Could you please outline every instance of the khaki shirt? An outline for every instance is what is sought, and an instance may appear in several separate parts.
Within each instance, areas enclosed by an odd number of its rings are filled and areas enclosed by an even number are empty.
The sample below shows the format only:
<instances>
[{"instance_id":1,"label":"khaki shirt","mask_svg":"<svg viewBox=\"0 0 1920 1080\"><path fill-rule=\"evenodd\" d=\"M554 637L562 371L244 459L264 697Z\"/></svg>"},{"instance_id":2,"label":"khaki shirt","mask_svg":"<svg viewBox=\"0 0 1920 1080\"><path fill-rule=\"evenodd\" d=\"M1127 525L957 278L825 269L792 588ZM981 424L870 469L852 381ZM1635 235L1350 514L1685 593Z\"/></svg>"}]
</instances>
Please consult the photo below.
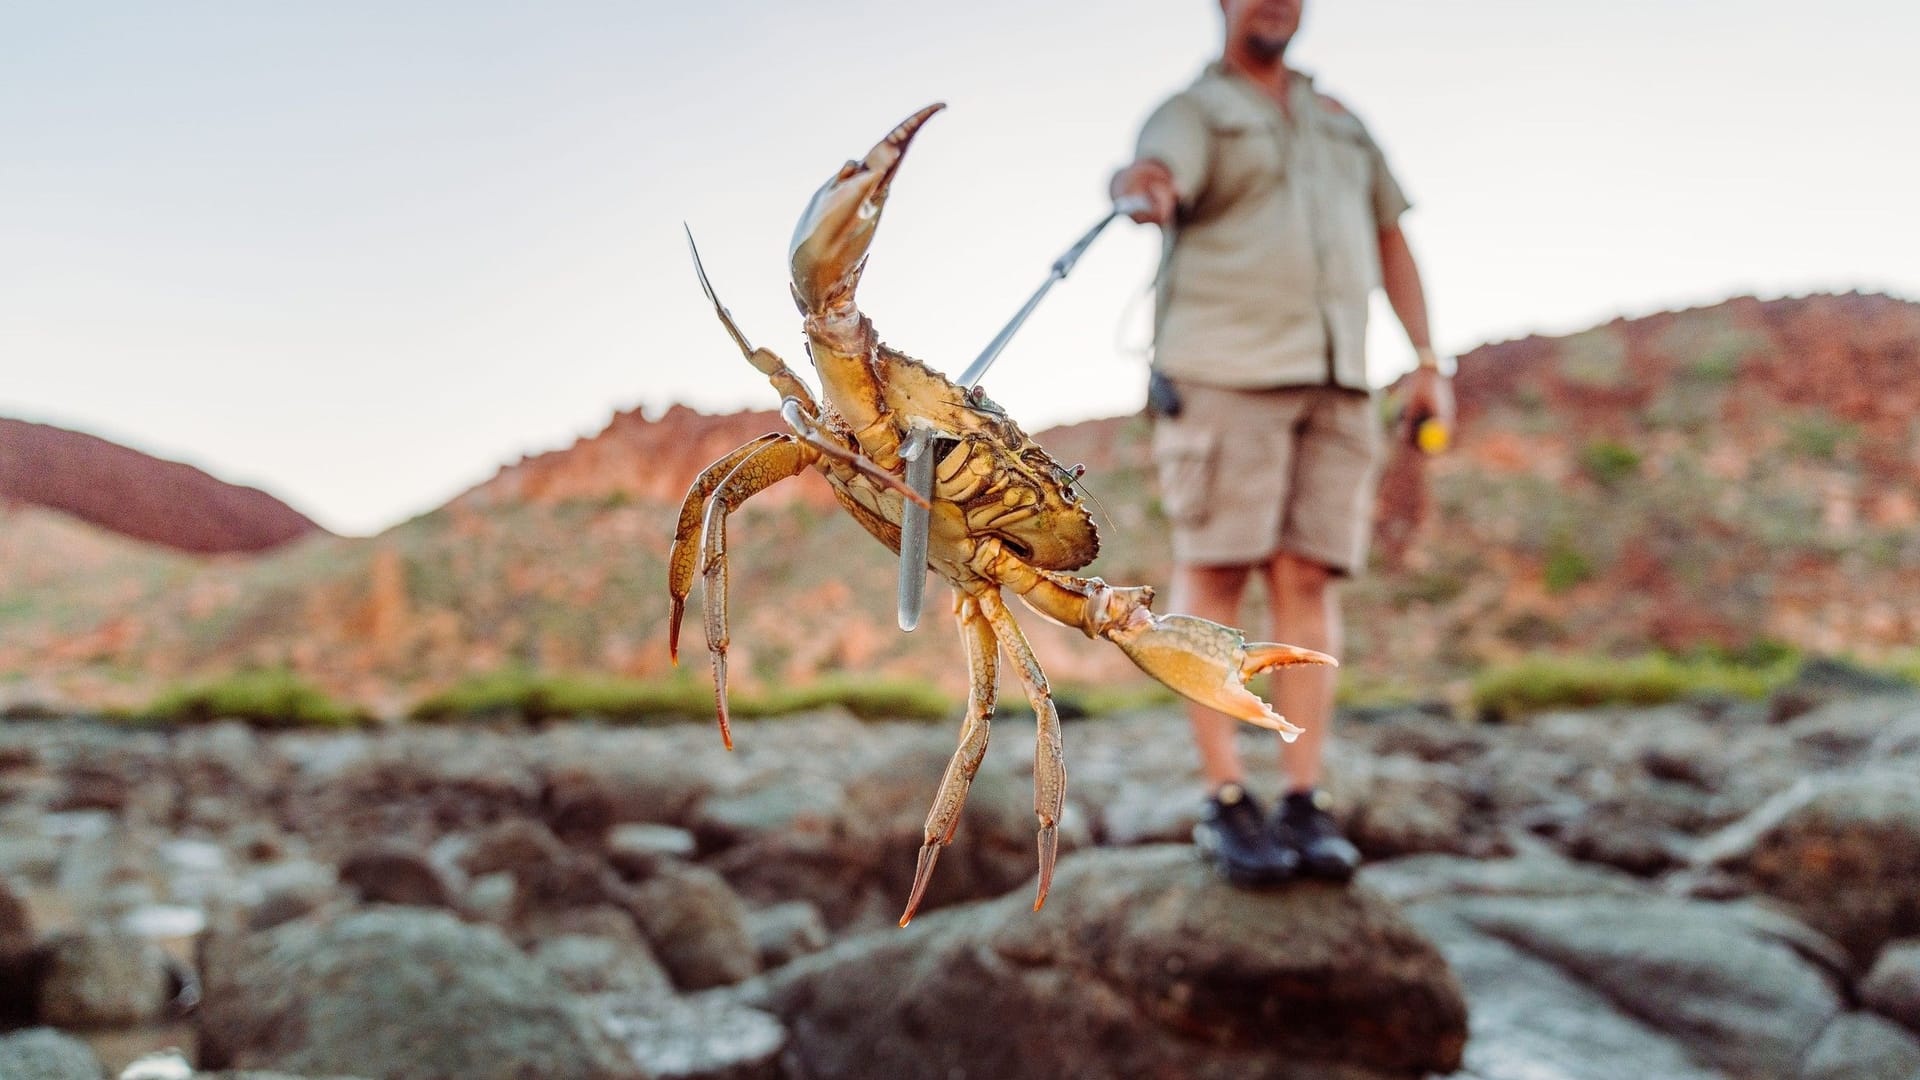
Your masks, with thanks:
<instances>
[{"instance_id":1,"label":"khaki shirt","mask_svg":"<svg viewBox=\"0 0 1920 1080\"><path fill-rule=\"evenodd\" d=\"M1171 169L1180 198L1179 222L1161 279L1155 364L1173 377L1231 389L1331 384L1368 390L1364 345L1369 295L1380 282L1378 233L1410 206L1362 122L1314 92L1310 77L1295 73L1289 92L1292 120L1266 92L1215 64L1151 115L1139 136L1137 157L1157 159Z\"/></svg>"}]
</instances>

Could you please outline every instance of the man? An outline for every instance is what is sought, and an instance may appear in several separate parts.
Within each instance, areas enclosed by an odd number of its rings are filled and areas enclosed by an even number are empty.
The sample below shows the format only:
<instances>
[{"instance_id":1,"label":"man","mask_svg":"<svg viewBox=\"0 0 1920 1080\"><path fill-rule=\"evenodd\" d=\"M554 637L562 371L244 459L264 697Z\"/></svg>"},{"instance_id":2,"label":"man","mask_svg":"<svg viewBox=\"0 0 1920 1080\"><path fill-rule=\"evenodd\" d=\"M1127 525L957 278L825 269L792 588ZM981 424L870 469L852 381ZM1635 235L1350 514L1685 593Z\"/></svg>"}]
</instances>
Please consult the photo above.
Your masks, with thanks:
<instances>
[{"instance_id":1,"label":"man","mask_svg":"<svg viewBox=\"0 0 1920 1080\"><path fill-rule=\"evenodd\" d=\"M1133 220L1163 226L1169 239L1157 315L1155 370L1171 381L1178 412L1157 421L1153 443L1164 503L1174 528L1175 609L1233 625L1249 579L1259 573L1269 597L1274 638L1339 656L1343 638L1336 582L1364 567L1382 438L1365 370L1364 336L1369 295L1380 284L1420 358L1409 389L1408 413L1451 423L1453 397L1431 345L1420 275L1397 220L1409 205L1361 121L1286 64L1285 53L1300 24L1302 0L1220 0L1226 27L1222 58L1152 114L1139 137L1137 160L1114 176L1111 194L1147 200ZM1360 857L1325 811L1319 787L1335 684L1332 669L1315 667L1275 675L1273 694L1278 709L1306 731L1280 754L1287 785L1280 812L1270 823L1245 788L1233 719L1195 705L1189 720L1212 797L1195 838L1230 882L1265 885L1299 874L1342 881L1352 876Z\"/></svg>"}]
</instances>

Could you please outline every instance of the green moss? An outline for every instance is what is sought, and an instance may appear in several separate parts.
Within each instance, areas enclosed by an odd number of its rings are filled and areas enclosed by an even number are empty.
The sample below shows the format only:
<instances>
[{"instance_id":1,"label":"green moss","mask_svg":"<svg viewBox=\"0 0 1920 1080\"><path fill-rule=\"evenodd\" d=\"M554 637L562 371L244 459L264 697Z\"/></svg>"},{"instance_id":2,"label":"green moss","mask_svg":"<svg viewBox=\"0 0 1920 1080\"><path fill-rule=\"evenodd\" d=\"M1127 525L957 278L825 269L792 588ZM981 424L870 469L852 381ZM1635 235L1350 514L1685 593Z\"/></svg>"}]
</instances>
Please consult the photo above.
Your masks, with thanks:
<instances>
[{"instance_id":1,"label":"green moss","mask_svg":"<svg viewBox=\"0 0 1920 1080\"><path fill-rule=\"evenodd\" d=\"M421 700L408 713L413 720L432 723L480 719L520 719L533 723L576 717L593 717L621 723L646 724L711 720L716 709L712 683L693 675L651 680L573 674L537 673L521 669L511 669L469 679ZM730 713L742 717L773 716L838 705L868 720L935 720L958 715L958 704L929 684L918 680L857 678L852 676L830 676L804 686L761 694L729 693Z\"/></svg>"},{"instance_id":2,"label":"green moss","mask_svg":"<svg viewBox=\"0 0 1920 1080\"><path fill-rule=\"evenodd\" d=\"M1684 660L1662 655L1650 655L1626 660L1588 657L1537 656L1509 665L1490 669L1475 680L1472 690L1473 705L1481 718L1493 722L1511 722L1547 709L1592 707L1604 705L1651 705L1675 701L1697 694L1713 693L1748 698L1761 698L1790 678L1797 665L1789 658L1758 667L1707 658Z\"/></svg>"},{"instance_id":3,"label":"green moss","mask_svg":"<svg viewBox=\"0 0 1920 1080\"><path fill-rule=\"evenodd\" d=\"M743 715L775 715L830 706L840 706L866 720L940 720L959 716L960 704L929 683L912 679L878 679L832 674L800 688L780 691L746 702L749 712Z\"/></svg>"},{"instance_id":4,"label":"green moss","mask_svg":"<svg viewBox=\"0 0 1920 1080\"><path fill-rule=\"evenodd\" d=\"M226 719L239 720L260 728L281 729L312 727L357 727L372 723L372 717L363 710L335 700L287 670L269 669L242 672L220 679L164 691L143 708L124 717L132 722L175 725L200 724Z\"/></svg>"}]
</instances>

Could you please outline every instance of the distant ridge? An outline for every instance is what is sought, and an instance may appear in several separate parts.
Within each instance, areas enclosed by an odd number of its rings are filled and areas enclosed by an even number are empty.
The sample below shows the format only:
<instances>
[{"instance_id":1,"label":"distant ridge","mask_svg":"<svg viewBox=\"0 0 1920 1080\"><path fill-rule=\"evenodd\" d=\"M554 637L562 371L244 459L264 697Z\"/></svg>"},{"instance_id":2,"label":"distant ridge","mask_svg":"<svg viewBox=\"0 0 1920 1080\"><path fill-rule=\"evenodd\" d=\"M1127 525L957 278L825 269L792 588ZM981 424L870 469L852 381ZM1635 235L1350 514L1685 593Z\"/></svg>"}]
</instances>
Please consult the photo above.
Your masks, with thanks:
<instances>
[{"instance_id":1,"label":"distant ridge","mask_svg":"<svg viewBox=\"0 0 1920 1080\"><path fill-rule=\"evenodd\" d=\"M308 518L262 490L226 483L190 465L161 459L82 432L0 417L0 500L53 509L122 535L184 551L207 554L263 551L323 530Z\"/></svg>"}]
</instances>

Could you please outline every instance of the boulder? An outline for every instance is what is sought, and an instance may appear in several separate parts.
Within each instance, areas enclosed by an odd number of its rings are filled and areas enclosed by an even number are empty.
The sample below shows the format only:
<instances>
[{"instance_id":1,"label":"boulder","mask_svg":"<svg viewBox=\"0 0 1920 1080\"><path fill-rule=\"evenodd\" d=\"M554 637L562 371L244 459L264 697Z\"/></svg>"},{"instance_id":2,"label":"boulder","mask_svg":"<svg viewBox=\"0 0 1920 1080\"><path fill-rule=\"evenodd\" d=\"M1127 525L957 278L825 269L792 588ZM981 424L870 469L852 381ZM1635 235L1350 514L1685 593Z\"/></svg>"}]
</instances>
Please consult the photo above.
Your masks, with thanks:
<instances>
[{"instance_id":1,"label":"boulder","mask_svg":"<svg viewBox=\"0 0 1920 1080\"><path fill-rule=\"evenodd\" d=\"M478 830L502 820L533 816L538 812L541 787L526 767L521 748L498 738L475 737L470 732L421 728L375 738L364 734L332 736L305 744L296 759L296 778L285 798L285 821L323 852L345 852L374 836L428 843L446 833Z\"/></svg>"},{"instance_id":2,"label":"boulder","mask_svg":"<svg viewBox=\"0 0 1920 1080\"><path fill-rule=\"evenodd\" d=\"M819 952L827 946L830 935L824 919L815 905L805 901L791 901L749 912L748 922L762 968L770 970L804 956Z\"/></svg>"},{"instance_id":3,"label":"boulder","mask_svg":"<svg viewBox=\"0 0 1920 1080\"><path fill-rule=\"evenodd\" d=\"M1841 1015L1828 1025L1802 1063L1798 1080L1913 1080L1920 1075L1920 1041L1898 1025L1873 1014L1856 1012Z\"/></svg>"},{"instance_id":4,"label":"boulder","mask_svg":"<svg viewBox=\"0 0 1920 1080\"><path fill-rule=\"evenodd\" d=\"M476 835L460 859L461 868L474 877L503 873L511 875L515 883L514 914L519 920L573 908L629 903L630 891L601 857L571 848L537 820L521 819L502 822Z\"/></svg>"},{"instance_id":5,"label":"boulder","mask_svg":"<svg viewBox=\"0 0 1920 1080\"><path fill-rule=\"evenodd\" d=\"M202 1064L212 1068L271 1069L292 1073L375 1076L390 1080L637 1080L645 1074L602 1029L586 1001L569 993L493 928L464 924L449 913L420 908L380 907L353 912L328 925L291 923L260 934L213 941L208 944L205 998L198 1017Z\"/></svg>"},{"instance_id":6,"label":"boulder","mask_svg":"<svg viewBox=\"0 0 1920 1080\"><path fill-rule=\"evenodd\" d=\"M1789 906L1810 926L1840 942L1863 971L1890 939L1920 934L1920 894L1913 886L1920 877L1920 787L1910 769L1888 769L1864 773L1806 778L1703 843L1695 856L1700 865L1726 872Z\"/></svg>"},{"instance_id":7,"label":"boulder","mask_svg":"<svg viewBox=\"0 0 1920 1080\"><path fill-rule=\"evenodd\" d=\"M677 985L684 990L697 990L738 982L759 972L758 951L748 927L745 905L718 874L702 867L678 863L664 865L652 878L635 888L631 909L636 922Z\"/></svg>"},{"instance_id":8,"label":"boulder","mask_svg":"<svg viewBox=\"0 0 1920 1080\"><path fill-rule=\"evenodd\" d=\"M1336 817L1341 820L1349 837L1368 858L1377 859L1427 852L1488 856L1507 853L1507 847L1474 804L1469 787L1457 767L1430 764L1407 758L1360 759L1339 774L1330 788Z\"/></svg>"},{"instance_id":9,"label":"boulder","mask_svg":"<svg viewBox=\"0 0 1920 1080\"><path fill-rule=\"evenodd\" d=\"M541 815L546 824L559 839L572 847L605 851L619 810L607 785L593 772L576 768L566 768L549 772L541 797Z\"/></svg>"},{"instance_id":10,"label":"boulder","mask_svg":"<svg viewBox=\"0 0 1920 1080\"><path fill-rule=\"evenodd\" d=\"M725 849L709 862L744 896L764 905L801 898L817 905L834 929L894 922L909 893L930 803L953 749L949 743L918 739L890 750L847 777L829 779L802 774L771 777L744 792L707 799L693 824L703 850ZM943 854L921 906L922 912L968 900L996 897L1032 880L1036 865L1031 759L1020 757L1012 739L994 745L972 784L954 841ZM1070 851L1090 840L1086 820L1071 802L1059 828L1060 851Z\"/></svg>"},{"instance_id":11,"label":"boulder","mask_svg":"<svg viewBox=\"0 0 1920 1080\"><path fill-rule=\"evenodd\" d=\"M291 859L256 867L246 877L247 900L243 905L247 927L252 930L264 930L314 913L342 896L334 868L313 861L298 859Z\"/></svg>"},{"instance_id":12,"label":"boulder","mask_svg":"<svg viewBox=\"0 0 1920 1080\"><path fill-rule=\"evenodd\" d=\"M1189 848L1162 845L1078 853L1062 859L1047 906L1036 914L1024 893L923 916L909 928L861 936L772 972L749 996L785 1019L791 1032L786 1074L793 1077L1129 1077L1410 1078L1457 1069L1466 1035L1465 1001L1439 952L1385 902L1364 888L1302 885L1268 893L1234 889L1219 883Z\"/></svg>"},{"instance_id":13,"label":"boulder","mask_svg":"<svg viewBox=\"0 0 1920 1080\"><path fill-rule=\"evenodd\" d=\"M1093 808L1096 816L1096 833L1103 843L1116 846L1127 846L1155 843L1184 843L1189 841L1203 811L1203 800L1199 785L1176 786L1160 783L1134 781L1119 785Z\"/></svg>"},{"instance_id":14,"label":"boulder","mask_svg":"<svg viewBox=\"0 0 1920 1080\"><path fill-rule=\"evenodd\" d=\"M1891 945L1879 957L1860 987L1861 1000L1869 1008L1902 1024L1915 1034L1920 1034L1920 938Z\"/></svg>"},{"instance_id":15,"label":"boulder","mask_svg":"<svg viewBox=\"0 0 1920 1080\"><path fill-rule=\"evenodd\" d=\"M418 845L404 840L374 840L356 847L340 865L338 873L340 883L357 891L363 902L446 908L457 908L458 902L454 889L431 860L426 850Z\"/></svg>"},{"instance_id":16,"label":"boulder","mask_svg":"<svg viewBox=\"0 0 1920 1080\"><path fill-rule=\"evenodd\" d=\"M646 946L637 940L570 934L539 941L532 954L535 962L559 983L575 993L588 994L614 993L647 999L672 996L672 982L664 969Z\"/></svg>"},{"instance_id":17,"label":"boulder","mask_svg":"<svg viewBox=\"0 0 1920 1080\"><path fill-rule=\"evenodd\" d=\"M646 823L631 823L617 826L611 830L607 843L607 858L610 866L626 880L637 881L651 875L664 859L692 859L698 850L693 834L687 830L672 826Z\"/></svg>"},{"instance_id":18,"label":"boulder","mask_svg":"<svg viewBox=\"0 0 1920 1080\"><path fill-rule=\"evenodd\" d=\"M37 1015L43 1022L64 1028L80 1029L140 1025L160 1018L173 994L166 955L146 938L117 930L97 927L54 937L46 946L43 976L39 990Z\"/></svg>"},{"instance_id":19,"label":"boulder","mask_svg":"<svg viewBox=\"0 0 1920 1080\"><path fill-rule=\"evenodd\" d=\"M76 1038L49 1028L36 1028L0 1037L0 1076L8 1080L101 1080L104 1072L102 1064L88 1045Z\"/></svg>"},{"instance_id":20,"label":"boulder","mask_svg":"<svg viewBox=\"0 0 1920 1080\"><path fill-rule=\"evenodd\" d=\"M1610 800L1588 805L1553 833L1568 855L1578 861L1605 864L1640 877L1652 877L1687 864L1686 839L1667 828L1632 801Z\"/></svg>"},{"instance_id":21,"label":"boulder","mask_svg":"<svg viewBox=\"0 0 1920 1080\"><path fill-rule=\"evenodd\" d=\"M661 1080L784 1080L779 1055L787 1040L786 1030L776 1018L766 1012L741 1005L722 993L656 1000L642 1009L616 1011L608 1024L636 1060L651 1075Z\"/></svg>"},{"instance_id":22,"label":"boulder","mask_svg":"<svg viewBox=\"0 0 1920 1080\"><path fill-rule=\"evenodd\" d=\"M647 947L633 913L625 907L605 904L534 912L514 924L510 929L516 941L525 946L553 938L573 935L603 938Z\"/></svg>"},{"instance_id":23,"label":"boulder","mask_svg":"<svg viewBox=\"0 0 1920 1080\"><path fill-rule=\"evenodd\" d=\"M24 1021L32 1015L38 966L35 951L36 939L30 912L25 902L12 888L4 876L0 876L0 1028Z\"/></svg>"}]
</instances>

